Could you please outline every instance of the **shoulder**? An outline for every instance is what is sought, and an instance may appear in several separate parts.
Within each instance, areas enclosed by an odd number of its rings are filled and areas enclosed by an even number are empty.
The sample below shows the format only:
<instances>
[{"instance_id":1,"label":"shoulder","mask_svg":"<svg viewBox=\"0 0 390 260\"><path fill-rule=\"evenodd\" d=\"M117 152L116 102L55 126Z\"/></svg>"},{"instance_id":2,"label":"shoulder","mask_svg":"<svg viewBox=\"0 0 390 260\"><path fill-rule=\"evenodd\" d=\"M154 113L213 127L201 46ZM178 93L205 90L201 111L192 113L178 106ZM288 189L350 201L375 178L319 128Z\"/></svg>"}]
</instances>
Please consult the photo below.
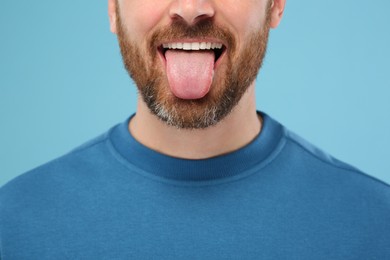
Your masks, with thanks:
<instances>
[{"instance_id":1,"label":"shoulder","mask_svg":"<svg viewBox=\"0 0 390 260\"><path fill-rule=\"evenodd\" d=\"M341 161L333 157L333 156L314 145L292 131L286 130L285 135L288 143L294 147L299 151L311 157L315 158L323 163L335 168L353 171L360 172L357 168L351 165Z\"/></svg>"},{"instance_id":2,"label":"shoulder","mask_svg":"<svg viewBox=\"0 0 390 260\"><path fill-rule=\"evenodd\" d=\"M73 184L83 182L83 180L88 178L88 170L94 168L100 160L107 152L107 132L83 144L64 155L35 168L18 176L10 181L0 188L0 208L7 206L21 206L25 203L31 202L30 199L45 200L47 196L61 192L66 192L67 189L71 189Z\"/></svg>"},{"instance_id":3,"label":"shoulder","mask_svg":"<svg viewBox=\"0 0 390 260\"><path fill-rule=\"evenodd\" d=\"M384 182L375 178L348 164L337 159L289 130L285 130L285 144L277 159L274 167L283 167L281 186L285 191L291 193L290 199L297 203L297 208L304 209L323 223L330 223L331 228L338 227L342 230L353 232L363 232L357 236L372 237L382 236L381 240L384 244L389 242L390 222L390 186Z\"/></svg>"},{"instance_id":4,"label":"shoulder","mask_svg":"<svg viewBox=\"0 0 390 260\"><path fill-rule=\"evenodd\" d=\"M286 144L283 151L290 162L290 167L295 168L296 172L304 174L306 178L316 184L319 190L323 187L327 187L329 189L333 189L334 192L339 191L346 193L351 193L356 195L356 197L361 197L365 196L364 200L369 198L381 201L390 209L390 185L374 177L369 175L355 167L334 157L293 132L285 129L285 134Z\"/></svg>"}]
</instances>

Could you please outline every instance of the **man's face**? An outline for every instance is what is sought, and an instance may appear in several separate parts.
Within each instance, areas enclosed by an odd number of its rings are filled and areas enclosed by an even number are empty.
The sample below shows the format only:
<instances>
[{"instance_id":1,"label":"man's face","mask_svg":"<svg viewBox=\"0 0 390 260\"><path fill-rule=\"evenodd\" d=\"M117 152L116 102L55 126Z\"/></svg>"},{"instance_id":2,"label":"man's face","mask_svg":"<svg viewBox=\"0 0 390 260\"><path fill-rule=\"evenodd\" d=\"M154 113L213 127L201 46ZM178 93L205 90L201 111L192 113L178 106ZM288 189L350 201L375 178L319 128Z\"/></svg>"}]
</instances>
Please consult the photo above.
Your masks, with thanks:
<instances>
[{"instance_id":1,"label":"man's face","mask_svg":"<svg viewBox=\"0 0 390 260\"><path fill-rule=\"evenodd\" d=\"M264 58L269 30L269 12L271 3L267 0L252 0L248 1L228 0L221 1L177 0L116 0L116 30L125 66L138 88L140 94L152 113L162 120L170 125L182 128L205 128L216 124L231 112L248 88L254 81Z\"/></svg>"}]
</instances>

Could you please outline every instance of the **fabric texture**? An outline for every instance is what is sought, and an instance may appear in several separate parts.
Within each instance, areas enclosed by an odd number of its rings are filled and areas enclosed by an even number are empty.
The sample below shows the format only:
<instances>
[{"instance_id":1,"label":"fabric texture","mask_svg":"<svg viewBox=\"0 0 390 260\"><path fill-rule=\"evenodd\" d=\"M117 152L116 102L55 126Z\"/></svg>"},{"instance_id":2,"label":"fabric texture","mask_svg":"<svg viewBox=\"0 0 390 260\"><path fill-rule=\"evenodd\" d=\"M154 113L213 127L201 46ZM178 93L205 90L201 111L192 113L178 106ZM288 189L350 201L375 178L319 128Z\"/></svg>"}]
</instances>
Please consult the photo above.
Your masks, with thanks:
<instances>
[{"instance_id":1,"label":"fabric texture","mask_svg":"<svg viewBox=\"0 0 390 260\"><path fill-rule=\"evenodd\" d=\"M390 186L336 159L307 142L262 112L263 128L260 134L248 145L232 153L203 160L187 160L170 157L154 151L137 142L128 131L127 127L129 119L100 136L65 155L16 178L0 188L0 254L2 260L31 259L380 259L390 259Z\"/></svg>"}]
</instances>

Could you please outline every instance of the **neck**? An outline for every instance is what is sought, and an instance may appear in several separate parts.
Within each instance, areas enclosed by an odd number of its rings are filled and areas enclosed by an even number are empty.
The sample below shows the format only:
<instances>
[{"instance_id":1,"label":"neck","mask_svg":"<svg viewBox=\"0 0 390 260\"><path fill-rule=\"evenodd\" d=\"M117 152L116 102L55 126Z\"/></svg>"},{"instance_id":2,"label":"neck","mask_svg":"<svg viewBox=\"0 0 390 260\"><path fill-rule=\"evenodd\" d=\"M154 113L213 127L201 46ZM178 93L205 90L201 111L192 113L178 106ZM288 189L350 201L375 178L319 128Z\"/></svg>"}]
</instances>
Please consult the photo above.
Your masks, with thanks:
<instances>
[{"instance_id":1,"label":"neck","mask_svg":"<svg viewBox=\"0 0 390 260\"><path fill-rule=\"evenodd\" d=\"M254 83L253 83L235 108L229 115L216 125L205 129L194 130L180 129L167 125L150 112L143 100L139 98L137 112L129 124L129 130L137 141L151 149L170 156L187 159L203 159L213 157L234 151L248 144L258 135L261 130L261 120L256 112L254 89Z\"/></svg>"}]
</instances>

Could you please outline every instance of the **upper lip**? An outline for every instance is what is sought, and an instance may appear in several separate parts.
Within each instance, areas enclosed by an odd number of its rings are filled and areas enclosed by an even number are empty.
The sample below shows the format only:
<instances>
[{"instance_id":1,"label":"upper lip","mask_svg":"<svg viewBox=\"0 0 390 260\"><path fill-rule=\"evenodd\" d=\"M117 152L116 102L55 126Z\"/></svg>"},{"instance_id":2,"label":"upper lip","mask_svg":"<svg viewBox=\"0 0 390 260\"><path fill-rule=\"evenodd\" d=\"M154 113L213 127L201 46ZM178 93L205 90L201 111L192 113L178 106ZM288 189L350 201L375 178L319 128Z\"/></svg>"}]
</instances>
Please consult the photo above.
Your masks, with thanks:
<instances>
[{"instance_id":1,"label":"upper lip","mask_svg":"<svg viewBox=\"0 0 390 260\"><path fill-rule=\"evenodd\" d=\"M161 41L160 45L164 44L173 43L185 43L202 42L219 43L224 44L222 45L226 46L226 43L223 41L218 39L212 38L184 38L182 39L175 39L163 41Z\"/></svg>"}]
</instances>

